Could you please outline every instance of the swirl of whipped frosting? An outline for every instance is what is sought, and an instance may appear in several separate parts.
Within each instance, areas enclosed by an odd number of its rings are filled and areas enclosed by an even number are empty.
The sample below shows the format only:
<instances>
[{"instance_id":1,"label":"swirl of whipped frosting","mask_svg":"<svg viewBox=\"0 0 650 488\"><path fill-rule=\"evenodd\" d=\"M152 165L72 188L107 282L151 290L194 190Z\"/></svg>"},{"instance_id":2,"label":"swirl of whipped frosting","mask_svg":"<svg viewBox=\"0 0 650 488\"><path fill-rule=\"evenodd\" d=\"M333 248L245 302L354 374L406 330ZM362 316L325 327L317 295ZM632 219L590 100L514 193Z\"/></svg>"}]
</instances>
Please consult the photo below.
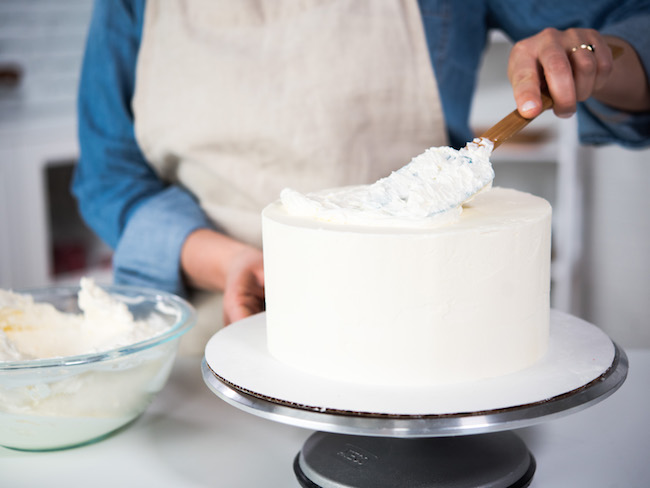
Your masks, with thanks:
<instances>
[{"instance_id":1,"label":"swirl of whipped frosting","mask_svg":"<svg viewBox=\"0 0 650 488\"><path fill-rule=\"evenodd\" d=\"M126 304L100 287L91 278L82 278L78 295L78 305L82 313L68 313L60 311L50 304L38 302L29 294L16 293L9 290L0 290L0 362L60 357L104 351L114 348L136 343L153 337L170 327L162 318L153 314L143 320L135 320Z\"/></svg>"},{"instance_id":2,"label":"swirl of whipped frosting","mask_svg":"<svg viewBox=\"0 0 650 488\"><path fill-rule=\"evenodd\" d=\"M422 227L436 227L457 221L462 211L462 205L481 190L490 188L494 177L494 172L489 159L494 145L490 140L477 138L459 150L448 147L429 148L398 170L372 184L346 187L304 194L291 189L284 189L280 194L281 201L289 214L333 223L372 226Z\"/></svg>"}]
</instances>

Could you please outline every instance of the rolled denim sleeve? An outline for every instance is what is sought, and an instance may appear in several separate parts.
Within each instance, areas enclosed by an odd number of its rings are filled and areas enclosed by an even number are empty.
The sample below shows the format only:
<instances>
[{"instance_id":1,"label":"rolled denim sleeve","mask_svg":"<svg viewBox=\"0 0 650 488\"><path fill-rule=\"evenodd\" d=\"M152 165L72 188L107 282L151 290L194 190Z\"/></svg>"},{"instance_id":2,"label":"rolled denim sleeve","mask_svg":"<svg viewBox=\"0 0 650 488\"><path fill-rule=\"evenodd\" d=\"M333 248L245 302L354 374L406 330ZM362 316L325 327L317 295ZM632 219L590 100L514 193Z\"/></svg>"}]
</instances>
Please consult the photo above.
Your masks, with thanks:
<instances>
[{"instance_id":1,"label":"rolled denim sleeve","mask_svg":"<svg viewBox=\"0 0 650 488\"><path fill-rule=\"evenodd\" d=\"M192 230L211 225L192 195L184 189L161 180L146 160L135 139L131 102L135 85L135 71L144 15L144 0L96 0L89 29L81 72L78 100L78 112L80 155L75 171L72 188L84 220L115 251L113 258L114 278L117 283L143 286L184 294L183 278L180 269L180 253L184 240Z\"/></svg>"},{"instance_id":2,"label":"rolled denim sleeve","mask_svg":"<svg viewBox=\"0 0 650 488\"><path fill-rule=\"evenodd\" d=\"M192 196L178 187L172 186L147 200L146 204L140 206L128 221L115 252L113 263L115 282L119 284L126 284L156 288L180 295L185 295L186 291L180 271L180 254L184 241L191 232L199 228L212 227Z\"/></svg>"}]
</instances>

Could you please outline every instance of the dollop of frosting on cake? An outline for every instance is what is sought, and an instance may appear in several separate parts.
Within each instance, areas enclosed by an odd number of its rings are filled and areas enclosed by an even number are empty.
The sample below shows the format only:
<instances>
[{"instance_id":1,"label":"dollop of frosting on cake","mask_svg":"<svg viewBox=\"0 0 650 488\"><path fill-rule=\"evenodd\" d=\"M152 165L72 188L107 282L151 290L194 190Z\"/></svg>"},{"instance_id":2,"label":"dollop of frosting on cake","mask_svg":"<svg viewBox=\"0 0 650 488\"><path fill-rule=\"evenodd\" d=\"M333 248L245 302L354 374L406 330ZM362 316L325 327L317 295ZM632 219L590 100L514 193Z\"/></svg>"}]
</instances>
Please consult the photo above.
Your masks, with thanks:
<instances>
[{"instance_id":1,"label":"dollop of frosting on cake","mask_svg":"<svg viewBox=\"0 0 650 488\"><path fill-rule=\"evenodd\" d=\"M490 140L477 138L459 150L448 147L429 148L398 170L372 184L346 187L305 194L289 189L284 189L279 196L288 214L336 223L374 226L435 227L457 221L462 211L462 205L480 191L490 188L495 175L490 160L493 144Z\"/></svg>"}]
</instances>

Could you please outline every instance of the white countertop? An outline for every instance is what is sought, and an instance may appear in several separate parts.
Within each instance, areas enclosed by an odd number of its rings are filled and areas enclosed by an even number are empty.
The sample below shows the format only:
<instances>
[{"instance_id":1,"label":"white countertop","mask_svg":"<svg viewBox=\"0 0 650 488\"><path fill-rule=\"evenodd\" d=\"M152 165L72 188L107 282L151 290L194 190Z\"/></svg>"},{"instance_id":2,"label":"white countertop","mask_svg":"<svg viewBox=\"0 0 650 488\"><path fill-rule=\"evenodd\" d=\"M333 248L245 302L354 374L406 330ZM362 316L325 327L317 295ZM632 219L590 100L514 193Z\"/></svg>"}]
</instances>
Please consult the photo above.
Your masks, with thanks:
<instances>
[{"instance_id":1,"label":"white countertop","mask_svg":"<svg viewBox=\"0 0 650 488\"><path fill-rule=\"evenodd\" d=\"M30 453L0 448L0 487L58 487L56 486L189 488L196 487L299 487L292 470L293 459L311 431L278 423L245 413L227 404L211 393L201 378L199 358L179 358L167 385L144 415L122 431L100 442L79 448L56 452ZM625 384L610 397L592 407L571 415L517 431L535 457L538 465L530 488L631 487L649 486L650 480L650 349L626 350L630 363L630 370Z\"/></svg>"}]
</instances>

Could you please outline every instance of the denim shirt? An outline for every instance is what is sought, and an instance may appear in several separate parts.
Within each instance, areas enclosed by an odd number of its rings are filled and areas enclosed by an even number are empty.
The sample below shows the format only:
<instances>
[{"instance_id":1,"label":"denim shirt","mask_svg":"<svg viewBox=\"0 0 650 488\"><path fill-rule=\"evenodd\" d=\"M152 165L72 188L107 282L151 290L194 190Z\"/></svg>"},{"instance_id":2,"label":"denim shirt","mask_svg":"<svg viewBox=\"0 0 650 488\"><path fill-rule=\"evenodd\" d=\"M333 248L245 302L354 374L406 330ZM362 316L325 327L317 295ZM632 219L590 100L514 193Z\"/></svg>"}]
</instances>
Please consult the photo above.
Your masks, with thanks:
<instances>
[{"instance_id":1,"label":"denim shirt","mask_svg":"<svg viewBox=\"0 0 650 488\"><path fill-rule=\"evenodd\" d=\"M185 295L187 290L180 268L180 256L182 245L189 234L198 228L215 228L190 192L179 186L162 181L147 163L135 140L131 100L134 92L136 63L141 38L145 4L144 0L96 0L89 29L80 82L78 102L79 137L81 152L73 183L73 192L77 198L84 219L103 240L114 249L113 266L115 283L143 286ZM532 0L419 0L431 60L437 80L450 143L459 148L474 137L468 123L477 74L490 29L501 29L513 42L531 36L546 28L589 27L624 39L634 46L650 80L650 37L646 34L650 21L650 1L593 0L569 2L562 0L539 2ZM616 143L631 147L641 147L650 144L650 113L625 114L590 99L578 107L579 135L582 142L595 144Z\"/></svg>"}]
</instances>

